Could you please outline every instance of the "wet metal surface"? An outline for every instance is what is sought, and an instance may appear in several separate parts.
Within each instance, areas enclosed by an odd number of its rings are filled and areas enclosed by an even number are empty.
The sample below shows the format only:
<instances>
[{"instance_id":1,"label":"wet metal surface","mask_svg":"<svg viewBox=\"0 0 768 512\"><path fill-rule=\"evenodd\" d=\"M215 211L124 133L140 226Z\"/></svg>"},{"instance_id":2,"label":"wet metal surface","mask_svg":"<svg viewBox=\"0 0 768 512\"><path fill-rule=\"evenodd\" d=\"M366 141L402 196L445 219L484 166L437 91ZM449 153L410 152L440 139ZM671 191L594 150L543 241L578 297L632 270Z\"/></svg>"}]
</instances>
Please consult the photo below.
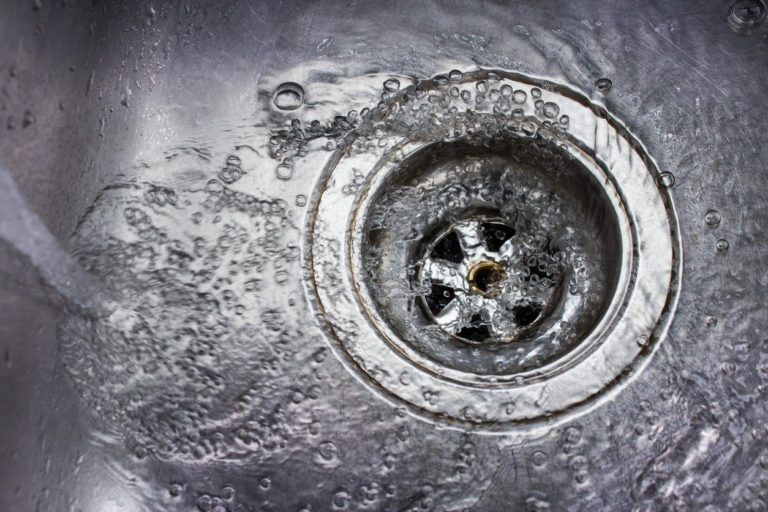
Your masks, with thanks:
<instances>
[{"instance_id":1,"label":"wet metal surface","mask_svg":"<svg viewBox=\"0 0 768 512\"><path fill-rule=\"evenodd\" d=\"M75 511L432 510L766 510L768 506L768 340L766 236L768 36L764 1L582 2L105 2L0 1L0 408L0 499L3 510ZM409 268L382 294L365 256L378 247L370 228L383 220L372 207L393 182L411 188L393 204L406 204L413 192L442 187L388 179L415 150L455 137L456 126L490 134L491 119L508 118L518 134L559 133L590 157L582 162L605 197L573 181L551 193L510 199L524 213L465 209L472 219L491 218L520 235L553 215L533 215L536 204L583 204L587 238L603 246L604 290L595 296L594 320L570 348L540 360L510 351L502 360L526 363L499 367L497 355L518 341L459 340L433 319L444 298L422 279L440 236L466 217L430 224L428 207L387 211L413 214L407 223L431 229L402 234L401 253L384 247L377 262ZM494 285L514 279L515 265L478 277L476 264L495 261L509 238L458 273L452 292L484 288L471 296L493 301ZM407 128L394 122L388 106L425 79L425 108ZM513 190L541 191L522 161L504 165L488 155L476 157L482 169L506 169ZM443 344L421 345L404 334L414 317ZM524 317L514 303L505 324L525 343ZM561 315L556 304L532 320L533 332ZM524 81L508 91L488 70ZM366 135L366 122L377 119L387 126ZM643 306L627 316L629 295ZM479 87L470 79L477 70L487 74ZM359 152L344 153L357 136ZM490 334L497 324L480 317Z\"/></svg>"}]
</instances>

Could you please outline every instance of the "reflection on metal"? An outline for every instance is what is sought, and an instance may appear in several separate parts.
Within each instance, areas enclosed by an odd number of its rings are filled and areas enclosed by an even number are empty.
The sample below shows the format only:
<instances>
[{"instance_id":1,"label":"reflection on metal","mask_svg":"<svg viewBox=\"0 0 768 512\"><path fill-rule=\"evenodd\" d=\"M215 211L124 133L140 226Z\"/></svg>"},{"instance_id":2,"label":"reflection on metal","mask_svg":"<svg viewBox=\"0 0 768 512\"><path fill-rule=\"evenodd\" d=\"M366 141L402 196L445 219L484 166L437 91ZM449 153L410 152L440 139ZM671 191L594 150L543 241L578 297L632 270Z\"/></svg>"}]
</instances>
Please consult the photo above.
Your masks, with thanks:
<instances>
[{"instance_id":1,"label":"reflection on metal","mask_svg":"<svg viewBox=\"0 0 768 512\"><path fill-rule=\"evenodd\" d=\"M482 2L338 0L192 2L0 0L0 168L0 259L0 495L4 510L78 511L305 510L766 510L768 468L768 316L765 311L768 130L764 80L768 73L768 28L763 1ZM561 258L527 267L504 266L505 282L554 300L523 330L536 311L521 306L478 322L514 335L501 341L458 338L428 316L467 284L468 270L449 286L425 279L428 248L453 226L482 217L515 230L516 250L548 254L536 233L554 233ZM456 116L477 111L477 94L511 111L523 107L519 137L485 146L443 144L463 122L432 124L396 150L405 137L375 133L348 154L345 136L419 80L442 73L431 106L457 86ZM547 182L546 167L513 160L523 150L567 154L532 140L537 131L562 133L576 172L564 188ZM587 401L559 410L559 392L545 382L571 374L574 393L583 391L576 369L587 360L597 380ZM542 77L509 92L498 83L460 83L462 70L499 69ZM618 297L657 299L671 283L661 318L648 308L630 325ZM644 273L670 256L645 242L665 239L685 245L668 280ZM639 352L623 373L603 387L624 360L592 356L619 338L615 347ZM525 205L519 189L557 192L529 200L527 211L495 207L495 192L512 191L503 204ZM536 204L586 206L552 226ZM594 254L587 279L569 270L572 255ZM594 147L632 156L635 173L627 173ZM656 167L668 173L635 185L590 177L655 175ZM62 324L80 320L79 351L62 334ZM473 130L493 131L493 108L482 111ZM558 276L556 288L527 286L549 270ZM574 91L577 104L593 112L578 118L562 99ZM593 245L556 227L581 225ZM534 397L507 401L515 386ZM599 284L597 294L584 294L580 284ZM559 298L570 296L574 309L562 309ZM487 260L505 266L495 247ZM592 338L610 316L604 337ZM430 174L449 183L420 180Z\"/></svg>"}]
</instances>

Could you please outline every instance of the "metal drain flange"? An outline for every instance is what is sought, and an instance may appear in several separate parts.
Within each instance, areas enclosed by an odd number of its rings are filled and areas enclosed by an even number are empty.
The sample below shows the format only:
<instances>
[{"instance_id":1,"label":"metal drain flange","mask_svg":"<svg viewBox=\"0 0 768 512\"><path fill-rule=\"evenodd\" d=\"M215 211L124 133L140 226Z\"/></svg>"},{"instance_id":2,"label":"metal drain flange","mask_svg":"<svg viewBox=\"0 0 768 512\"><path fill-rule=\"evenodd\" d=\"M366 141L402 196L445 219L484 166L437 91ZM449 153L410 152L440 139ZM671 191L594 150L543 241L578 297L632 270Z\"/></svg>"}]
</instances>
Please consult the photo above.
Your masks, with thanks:
<instances>
[{"instance_id":1,"label":"metal drain flange","mask_svg":"<svg viewBox=\"0 0 768 512\"><path fill-rule=\"evenodd\" d=\"M673 203L657 168L640 143L602 107L568 88L502 70L436 76L395 92L391 91L340 144L321 176L308 213L304 256L307 290L327 330L332 348L350 370L380 395L418 415L462 428L506 432L563 418L590 408L643 366L666 333L679 293L681 248Z\"/></svg>"}]
</instances>

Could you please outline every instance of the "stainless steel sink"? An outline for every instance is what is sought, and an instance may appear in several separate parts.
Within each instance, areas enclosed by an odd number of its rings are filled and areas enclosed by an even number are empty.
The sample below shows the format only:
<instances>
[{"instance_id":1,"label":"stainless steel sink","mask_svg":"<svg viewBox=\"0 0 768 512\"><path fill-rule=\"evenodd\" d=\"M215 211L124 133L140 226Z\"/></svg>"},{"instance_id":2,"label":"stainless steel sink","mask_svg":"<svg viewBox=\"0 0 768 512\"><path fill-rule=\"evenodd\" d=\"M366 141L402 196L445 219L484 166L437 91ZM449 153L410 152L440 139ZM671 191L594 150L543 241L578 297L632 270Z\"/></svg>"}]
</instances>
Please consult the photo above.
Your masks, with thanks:
<instances>
[{"instance_id":1,"label":"stainless steel sink","mask_svg":"<svg viewBox=\"0 0 768 512\"><path fill-rule=\"evenodd\" d=\"M767 256L768 31L763 0L684 2L372 2L366 1L94 2L0 1L0 406L0 509L21 511L488 510L768 510L768 277Z\"/></svg>"}]
</instances>

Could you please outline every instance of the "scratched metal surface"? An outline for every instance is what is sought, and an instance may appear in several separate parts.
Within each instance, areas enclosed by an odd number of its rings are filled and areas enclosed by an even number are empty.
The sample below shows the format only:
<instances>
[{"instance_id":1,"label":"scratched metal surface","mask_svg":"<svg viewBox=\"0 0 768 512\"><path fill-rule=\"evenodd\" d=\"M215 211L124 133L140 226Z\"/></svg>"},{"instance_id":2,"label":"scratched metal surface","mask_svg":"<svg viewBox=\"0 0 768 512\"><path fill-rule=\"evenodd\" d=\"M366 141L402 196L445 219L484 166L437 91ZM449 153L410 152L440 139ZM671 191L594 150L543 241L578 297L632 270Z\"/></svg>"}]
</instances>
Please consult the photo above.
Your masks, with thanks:
<instances>
[{"instance_id":1,"label":"scratched metal surface","mask_svg":"<svg viewBox=\"0 0 768 512\"><path fill-rule=\"evenodd\" d=\"M768 27L728 21L729 2L366 2L3 2L0 11L0 160L2 175L0 238L0 497L6 510L231 510L617 510L765 510L768 506L768 337L766 248L768 129L764 85L768 79ZM261 325L271 300L289 340L270 333L258 338L267 351L249 359L234 351L217 353L217 371L238 376L244 386L212 403L179 387L176 399L154 416L111 421L127 404L119 397L97 393L99 380L71 370L79 353L61 341L62 311L93 299L91 276L68 253L85 248L78 222L95 232L121 236L115 215L101 205L134 200L127 183L143 194L148 182L183 188L189 169L215 173L238 144L266 148L269 131L292 119L271 105L272 90L283 81L300 82L314 111L295 114L329 116L375 103L381 81L388 76L424 78L456 68L503 68L563 83L599 101L641 141L662 169L671 172L684 255L680 301L668 334L648 367L607 404L531 439L472 434L412 417L365 389L334 357L316 355L326 342L302 291L302 271L296 259L285 262L288 288L266 287L253 306L253 323ZM246 395L256 443L236 450L216 449L216 442L237 443L228 414L210 420L205 456L193 457L200 435L168 456L143 448L174 414L206 403L205 416L233 408ZM263 158L264 173L251 173L251 194L295 204L297 194L310 196L317 176L303 174L276 185L273 161ZM299 221L275 242L281 247L296 247L303 238ZM594 85L602 76L612 79L612 90L601 95ZM175 390L173 381L161 381L159 394ZM719 212L719 222L705 220L710 209Z\"/></svg>"}]
</instances>

